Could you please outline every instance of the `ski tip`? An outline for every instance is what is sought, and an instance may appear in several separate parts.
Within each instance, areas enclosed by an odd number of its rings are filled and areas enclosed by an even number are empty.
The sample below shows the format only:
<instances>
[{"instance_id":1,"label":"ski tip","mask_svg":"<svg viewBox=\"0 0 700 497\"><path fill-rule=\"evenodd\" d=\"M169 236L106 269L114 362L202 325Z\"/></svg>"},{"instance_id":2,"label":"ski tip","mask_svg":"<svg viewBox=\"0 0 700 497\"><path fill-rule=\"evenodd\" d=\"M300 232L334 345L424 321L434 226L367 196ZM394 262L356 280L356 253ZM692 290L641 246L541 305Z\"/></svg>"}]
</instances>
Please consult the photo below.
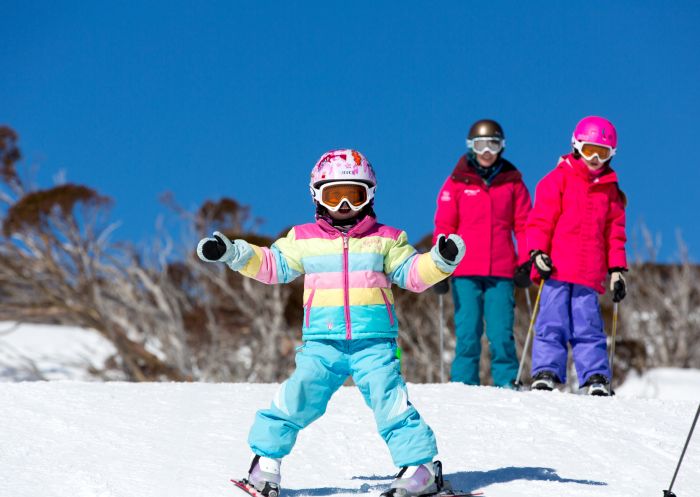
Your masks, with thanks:
<instances>
[{"instance_id":1,"label":"ski tip","mask_svg":"<svg viewBox=\"0 0 700 497\"><path fill-rule=\"evenodd\" d=\"M249 486L245 480L230 479L231 483L233 483L237 489L243 492L251 497L264 497L256 491L256 490Z\"/></svg>"}]
</instances>

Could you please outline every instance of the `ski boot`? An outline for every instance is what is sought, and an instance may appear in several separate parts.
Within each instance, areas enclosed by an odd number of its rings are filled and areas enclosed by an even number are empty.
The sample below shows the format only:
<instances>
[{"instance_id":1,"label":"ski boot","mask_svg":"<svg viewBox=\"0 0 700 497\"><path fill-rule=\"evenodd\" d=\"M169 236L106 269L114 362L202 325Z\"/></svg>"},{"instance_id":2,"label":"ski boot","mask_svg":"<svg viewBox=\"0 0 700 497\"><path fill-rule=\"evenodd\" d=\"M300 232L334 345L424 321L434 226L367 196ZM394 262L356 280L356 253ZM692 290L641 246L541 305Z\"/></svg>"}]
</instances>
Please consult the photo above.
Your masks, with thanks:
<instances>
[{"instance_id":1,"label":"ski boot","mask_svg":"<svg viewBox=\"0 0 700 497\"><path fill-rule=\"evenodd\" d=\"M560 383L559 379L553 372L549 371L540 371L534 376L534 380L531 386L531 390L539 390L550 391L554 390L556 383Z\"/></svg>"},{"instance_id":2,"label":"ski boot","mask_svg":"<svg viewBox=\"0 0 700 497\"><path fill-rule=\"evenodd\" d=\"M241 480L231 480L236 486L253 497L279 497L280 493L280 489L281 475L280 470L281 460L255 455L250 466L248 478Z\"/></svg>"},{"instance_id":3,"label":"ski boot","mask_svg":"<svg viewBox=\"0 0 700 497\"><path fill-rule=\"evenodd\" d=\"M416 497L437 494L441 489L442 478L441 463L438 461L415 466L406 466L401 469L392 483L389 490L381 494L381 497Z\"/></svg>"},{"instance_id":4,"label":"ski boot","mask_svg":"<svg viewBox=\"0 0 700 497\"><path fill-rule=\"evenodd\" d=\"M595 396L611 396L611 391L608 379L604 375L600 374L594 374L589 378L583 386L588 388L587 394Z\"/></svg>"}]
</instances>

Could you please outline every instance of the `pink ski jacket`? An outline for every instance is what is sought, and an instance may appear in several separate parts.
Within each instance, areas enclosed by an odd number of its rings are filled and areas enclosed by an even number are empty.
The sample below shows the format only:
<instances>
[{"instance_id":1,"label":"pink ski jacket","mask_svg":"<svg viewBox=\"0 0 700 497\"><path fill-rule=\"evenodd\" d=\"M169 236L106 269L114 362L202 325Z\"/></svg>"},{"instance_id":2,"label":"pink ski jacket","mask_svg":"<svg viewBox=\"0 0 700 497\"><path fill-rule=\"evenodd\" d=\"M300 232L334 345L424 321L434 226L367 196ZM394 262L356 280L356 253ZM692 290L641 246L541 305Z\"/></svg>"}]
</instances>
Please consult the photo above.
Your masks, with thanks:
<instances>
[{"instance_id":1,"label":"pink ski jacket","mask_svg":"<svg viewBox=\"0 0 700 497\"><path fill-rule=\"evenodd\" d=\"M626 268L625 200L619 188L616 172L609 168L597 177L592 175L583 161L569 154L560 158L557 167L543 178L536 188L535 203L527 222L528 250L541 250L550 255L554 266L552 279L591 287L600 293L605 293L604 285L608 269L615 267ZM538 280L533 269L533 280Z\"/></svg>"},{"instance_id":2,"label":"pink ski jacket","mask_svg":"<svg viewBox=\"0 0 700 497\"><path fill-rule=\"evenodd\" d=\"M463 156L458 162L451 176L446 180L438 195L435 219L434 242L439 234L459 234L464 240L467 252L461 263L454 272L454 276L491 276L509 278L513 277L516 264L522 264L528 260L528 254L526 250L526 221L531 208L530 196L520 173L510 162L503 160L503 167L489 187ZM517 241L518 253L517 257L513 239L514 234Z\"/></svg>"},{"instance_id":3,"label":"pink ski jacket","mask_svg":"<svg viewBox=\"0 0 700 497\"><path fill-rule=\"evenodd\" d=\"M410 291L421 292L450 275L439 268L430 252L420 254L408 243L406 232L376 222L375 218L367 216L347 233L343 233L322 218L316 222L293 227L286 237L279 239L269 248L248 244L252 249L251 257L239 273L267 284L287 283L304 273L304 312L303 339L344 339L393 338L397 336L398 326L391 286L395 284Z\"/></svg>"}]
</instances>

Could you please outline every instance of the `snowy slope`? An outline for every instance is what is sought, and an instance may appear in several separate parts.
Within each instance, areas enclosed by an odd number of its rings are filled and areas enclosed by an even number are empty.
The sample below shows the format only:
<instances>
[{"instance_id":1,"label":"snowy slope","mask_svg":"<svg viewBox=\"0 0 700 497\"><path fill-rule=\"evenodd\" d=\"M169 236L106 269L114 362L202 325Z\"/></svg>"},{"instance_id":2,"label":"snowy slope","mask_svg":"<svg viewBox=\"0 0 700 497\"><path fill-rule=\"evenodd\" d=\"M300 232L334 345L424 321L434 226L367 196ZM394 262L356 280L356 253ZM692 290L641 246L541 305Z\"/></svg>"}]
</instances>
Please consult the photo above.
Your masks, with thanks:
<instances>
[{"instance_id":1,"label":"snowy slope","mask_svg":"<svg viewBox=\"0 0 700 497\"><path fill-rule=\"evenodd\" d=\"M0 497L209 497L234 495L227 478L244 475L251 458L245 439L256 409L268 406L278 386L241 384L151 384L52 382L0 383ZM410 397L436 433L445 471L454 486L466 490L483 489L488 497L629 497L659 497L668 485L696 409L695 402L613 398L593 398L561 393L530 392L520 393L489 388L448 385L409 385ZM370 487L367 497L377 497L395 471L385 446L375 431L373 418L355 387L343 387L332 400L326 415L300 434L295 451L283 462L283 481L286 497L355 495L366 482ZM693 438L674 489L680 497L700 496L700 432Z\"/></svg>"},{"instance_id":2,"label":"snowy slope","mask_svg":"<svg viewBox=\"0 0 700 497\"><path fill-rule=\"evenodd\" d=\"M18 324L11 322L0 322L0 381L55 380L73 379L86 380L95 378L88 372L90 368L102 368L105 360L116 352L110 342L93 330L78 327L37 324Z\"/></svg>"},{"instance_id":3,"label":"snowy slope","mask_svg":"<svg viewBox=\"0 0 700 497\"><path fill-rule=\"evenodd\" d=\"M700 400L700 370L694 369L666 368L657 368L646 371L641 377L635 373L628 374L624 384L617 388L617 394L623 397L654 398L668 400Z\"/></svg>"}]
</instances>

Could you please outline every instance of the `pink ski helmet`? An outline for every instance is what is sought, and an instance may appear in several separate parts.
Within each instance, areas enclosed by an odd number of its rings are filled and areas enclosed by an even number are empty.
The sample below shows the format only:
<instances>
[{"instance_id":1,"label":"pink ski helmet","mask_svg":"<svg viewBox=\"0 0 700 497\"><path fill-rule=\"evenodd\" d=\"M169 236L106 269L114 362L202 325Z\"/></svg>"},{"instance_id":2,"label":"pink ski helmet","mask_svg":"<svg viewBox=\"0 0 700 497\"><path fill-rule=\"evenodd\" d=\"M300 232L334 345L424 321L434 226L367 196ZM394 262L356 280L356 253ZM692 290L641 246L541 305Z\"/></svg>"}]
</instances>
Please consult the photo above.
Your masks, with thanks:
<instances>
[{"instance_id":1,"label":"pink ski helmet","mask_svg":"<svg viewBox=\"0 0 700 497\"><path fill-rule=\"evenodd\" d=\"M617 146L617 133L615 128L611 122L604 118L596 116L589 116L584 118L576 125L572 138L572 144L575 148L577 144L585 142L610 147L614 152Z\"/></svg>"},{"instance_id":2,"label":"pink ski helmet","mask_svg":"<svg viewBox=\"0 0 700 497\"><path fill-rule=\"evenodd\" d=\"M366 198L365 205L373 201L377 182L374 170L371 164L360 152L350 149L341 149L327 152L320 158L311 171L310 185L310 192L313 200L323 205L322 196L323 184L335 182L350 182L361 183L365 185Z\"/></svg>"},{"instance_id":3,"label":"pink ski helmet","mask_svg":"<svg viewBox=\"0 0 700 497\"><path fill-rule=\"evenodd\" d=\"M364 183L371 187L375 187L377 183L374 169L367 159L360 152L350 149L341 149L327 152L320 158L311 171L310 187L313 189L323 183L334 181L356 181Z\"/></svg>"}]
</instances>

